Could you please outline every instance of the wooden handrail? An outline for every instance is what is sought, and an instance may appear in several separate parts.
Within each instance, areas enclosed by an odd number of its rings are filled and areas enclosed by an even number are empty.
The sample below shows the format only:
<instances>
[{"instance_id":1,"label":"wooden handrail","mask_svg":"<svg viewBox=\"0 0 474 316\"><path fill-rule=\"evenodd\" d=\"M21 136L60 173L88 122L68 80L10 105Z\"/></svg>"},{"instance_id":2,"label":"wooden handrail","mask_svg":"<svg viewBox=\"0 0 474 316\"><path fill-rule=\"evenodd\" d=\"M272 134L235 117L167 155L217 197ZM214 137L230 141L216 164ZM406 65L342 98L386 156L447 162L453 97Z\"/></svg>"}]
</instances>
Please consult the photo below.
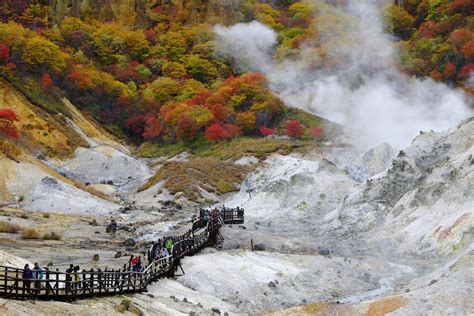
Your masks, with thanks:
<instances>
[{"instance_id":1,"label":"wooden handrail","mask_svg":"<svg viewBox=\"0 0 474 316\"><path fill-rule=\"evenodd\" d=\"M191 230L179 236L172 237L173 245L168 256L155 259L140 271L132 271L130 263L124 265L122 270L112 270L102 269L88 271L84 270L70 273L44 269L43 274L44 278L36 278L22 279L24 269L6 266L0 266L0 297L4 297L16 299L38 299L71 300L93 296L143 292L148 285L157 280L173 273L179 263L179 259L189 254L194 254L208 245L215 243L219 228L226 223L232 223L243 222L243 209L226 209L220 211L214 216L206 220L201 217L192 222ZM198 234L194 234L203 228L204 230ZM36 271L32 270L33 275L37 275Z\"/></svg>"}]
</instances>

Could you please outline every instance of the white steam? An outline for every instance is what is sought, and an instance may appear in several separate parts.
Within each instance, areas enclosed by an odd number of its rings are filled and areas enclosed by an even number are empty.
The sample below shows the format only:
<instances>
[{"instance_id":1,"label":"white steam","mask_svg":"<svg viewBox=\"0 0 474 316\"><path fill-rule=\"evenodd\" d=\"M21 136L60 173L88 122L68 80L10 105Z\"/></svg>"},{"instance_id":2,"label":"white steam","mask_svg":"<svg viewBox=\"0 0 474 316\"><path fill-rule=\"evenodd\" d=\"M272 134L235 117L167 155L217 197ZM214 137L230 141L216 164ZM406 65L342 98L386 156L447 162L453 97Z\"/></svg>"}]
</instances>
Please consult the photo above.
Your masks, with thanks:
<instances>
[{"instance_id":1,"label":"white steam","mask_svg":"<svg viewBox=\"0 0 474 316\"><path fill-rule=\"evenodd\" d=\"M276 93L290 106L301 108L341 124L353 132L358 144L363 147L375 146L386 140L398 148L405 147L422 130L444 130L456 126L459 122L473 114L466 95L443 84L427 79L421 80L409 77L399 72L396 65L397 52L390 37L384 33L378 5L369 0L349 0L346 9L355 19L356 23L350 27L343 28L343 35L338 27L338 34L325 33L326 40L330 40L332 36L344 36L347 40L329 46L329 54L342 62L337 71L327 72L310 66L319 58L311 47L303 48L298 59L275 61L271 56L277 41L276 32L264 25L255 21L246 24L240 23L229 27L215 26L220 51L232 55L244 70L260 71L266 74L272 90Z\"/></svg>"}]
</instances>

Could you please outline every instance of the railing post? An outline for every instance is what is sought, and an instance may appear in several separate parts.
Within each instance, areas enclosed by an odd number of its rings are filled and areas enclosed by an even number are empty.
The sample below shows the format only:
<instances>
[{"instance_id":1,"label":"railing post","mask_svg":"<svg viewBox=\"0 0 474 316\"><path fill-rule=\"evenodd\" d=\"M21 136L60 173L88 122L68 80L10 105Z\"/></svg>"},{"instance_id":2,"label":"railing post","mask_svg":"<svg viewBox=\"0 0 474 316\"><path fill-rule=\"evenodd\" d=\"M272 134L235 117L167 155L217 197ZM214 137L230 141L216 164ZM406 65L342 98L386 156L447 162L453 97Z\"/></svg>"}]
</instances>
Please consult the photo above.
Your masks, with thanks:
<instances>
[{"instance_id":1,"label":"railing post","mask_svg":"<svg viewBox=\"0 0 474 316\"><path fill-rule=\"evenodd\" d=\"M98 285L99 293L100 295L102 291L102 272L99 268L98 271L97 277L98 281Z\"/></svg>"},{"instance_id":2,"label":"railing post","mask_svg":"<svg viewBox=\"0 0 474 316\"><path fill-rule=\"evenodd\" d=\"M7 292L7 288L8 272L8 268L6 267L4 267L4 277L5 275L4 284L4 291L5 293Z\"/></svg>"},{"instance_id":3,"label":"railing post","mask_svg":"<svg viewBox=\"0 0 474 316\"><path fill-rule=\"evenodd\" d=\"M56 281L55 283L56 291L55 295L58 296L59 296L60 285L59 284L59 271L56 267L55 279ZM65 287L67 286L65 283Z\"/></svg>"},{"instance_id":4,"label":"railing post","mask_svg":"<svg viewBox=\"0 0 474 316\"><path fill-rule=\"evenodd\" d=\"M17 268L16 271L16 278L17 282L16 291L16 295L18 298L18 291L19 283L18 279L19 281L18 274L19 270ZM25 289L26 285L24 280L22 278L22 295L26 294L25 293Z\"/></svg>"},{"instance_id":5,"label":"railing post","mask_svg":"<svg viewBox=\"0 0 474 316\"><path fill-rule=\"evenodd\" d=\"M101 279L105 280L101 283L104 283L104 289L105 293L108 293L109 291L109 277L108 279L109 274L107 272L107 267L105 267L104 274L103 278Z\"/></svg>"}]
</instances>

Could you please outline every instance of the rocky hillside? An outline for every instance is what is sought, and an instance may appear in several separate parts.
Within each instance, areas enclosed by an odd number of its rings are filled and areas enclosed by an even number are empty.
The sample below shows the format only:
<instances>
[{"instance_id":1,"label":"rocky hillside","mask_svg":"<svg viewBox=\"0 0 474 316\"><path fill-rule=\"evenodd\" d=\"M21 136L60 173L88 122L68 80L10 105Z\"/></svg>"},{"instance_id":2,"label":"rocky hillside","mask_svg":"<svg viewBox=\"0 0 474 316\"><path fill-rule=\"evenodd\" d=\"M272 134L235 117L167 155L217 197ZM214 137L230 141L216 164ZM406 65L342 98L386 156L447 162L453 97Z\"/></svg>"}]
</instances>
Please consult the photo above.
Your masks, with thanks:
<instances>
[{"instance_id":1,"label":"rocky hillside","mask_svg":"<svg viewBox=\"0 0 474 316\"><path fill-rule=\"evenodd\" d=\"M0 81L1 103L18 113L22 119L18 125L22 135L18 141L2 139L0 186L1 204L14 206L33 211L59 211L69 213L107 213L120 207L112 202L111 194L116 191L124 192L142 184L152 173L145 164L132 158L128 149L117 141L93 121L86 118L66 99L61 100L68 116L61 114L52 115L32 103L17 90L6 82ZM116 184L107 188L106 183Z\"/></svg>"},{"instance_id":2,"label":"rocky hillside","mask_svg":"<svg viewBox=\"0 0 474 316\"><path fill-rule=\"evenodd\" d=\"M328 160L335 156L342 158L341 152L325 154L317 153L303 157L290 157L276 156L269 160L267 167L255 172L245 180L240 193L227 201L228 205L245 207L246 213L246 229L231 237L237 243L244 243L252 237L258 248L278 252L312 255L316 252L328 257L327 264L316 259L311 267L289 254L285 260L290 267L296 262L300 272L295 272L286 266L284 275L277 274L278 268L271 268L267 279L260 283L263 288L280 297L282 302L305 300L325 302L290 310L282 315L297 313L362 313L371 309L392 310L401 315L423 310L438 314L448 310L454 313L469 313L474 307L469 301L471 281L467 276L473 272L469 264L473 256L472 232L474 221L472 206L474 205L472 186L474 171L473 149L474 120L470 119L455 129L442 133L424 133L415 139L410 147L400 151L393 161L384 149L361 154L359 157L373 157L372 161L365 159L364 165L379 166L361 183L358 174L350 171L365 168L356 153L336 165ZM263 294L255 303L246 302L247 308L270 309L271 301ZM220 291L222 296L233 295L220 283L225 281L208 274L212 284L221 284L214 291ZM191 277L185 277L186 283L207 292L207 285L201 285ZM352 285L352 294L348 295L345 289L349 281ZM304 280L313 279L317 281L313 288ZM271 282L276 286L266 287L264 282ZM252 199L248 196L247 189L252 189ZM287 294L295 288L299 294ZM249 296L258 295L251 290Z\"/></svg>"},{"instance_id":3,"label":"rocky hillside","mask_svg":"<svg viewBox=\"0 0 474 316\"><path fill-rule=\"evenodd\" d=\"M55 20L60 22L66 17L75 17L83 19L92 18L108 22L116 22L126 26L145 27L150 27L159 14L164 10L171 9L180 12L180 17L186 24L211 23L223 23L228 24L237 21L240 17L238 13L244 1L236 0L219 1L215 0L207 1L185 0L172 1L152 0L103 1L94 0L92 1L50 0L50 7Z\"/></svg>"}]
</instances>

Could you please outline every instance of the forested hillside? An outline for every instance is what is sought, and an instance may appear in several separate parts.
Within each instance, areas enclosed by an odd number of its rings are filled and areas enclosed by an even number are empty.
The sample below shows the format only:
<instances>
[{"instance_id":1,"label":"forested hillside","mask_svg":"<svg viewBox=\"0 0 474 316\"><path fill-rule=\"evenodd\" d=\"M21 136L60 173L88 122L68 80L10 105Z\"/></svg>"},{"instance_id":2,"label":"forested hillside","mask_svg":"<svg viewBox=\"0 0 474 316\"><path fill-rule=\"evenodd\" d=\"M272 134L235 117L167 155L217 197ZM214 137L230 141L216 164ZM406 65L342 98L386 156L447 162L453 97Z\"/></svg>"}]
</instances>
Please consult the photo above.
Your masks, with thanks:
<instances>
[{"instance_id":1,"label":"forested hillside","mask_svg":"<svg viewBox=\"0 0 474 316\"><path fill-rule=\"evenodd\" d=\"M472 92L472 84L469 89L466 84L474 70L474 19L472 15L474 10L474 2L467 0L442 1L416 0L403 1L403 7L391 6L387 13L387 17L389 21L389 30L402 40L403 50L402 61L403 69L412 74L430 76L434 79L464 86Z\"/></svg>"},{"instance_id":2,"label":"forested hillside","mask_svg":"<svg viewBox=\"0 0 474 316\"><path fill-rule=\"evenodd\" d=\"M262 136L282 132L294 137L320 137L322 132L318 120L287 109L278 97L267 88L265 77L259 73L242 73L230 57L216 52L212 23L259 20L278 32L278 46L275 50L276 58L290 58L299 53L301 47L312 47L317 53L312 67L330 69L341 64L336 55L324 53L332 46L352 39L343 37L343 28L351 28L352 17L338 8L345 1L330 1L335 7L322 1L312 3L285 1L272 4L246 1L233 3L234 10L221 19L216 18L222 8L212 2L199 5L193 1L178 4L150 3L140 12L147 17L140 22L118 21L117 10L94 7L84 11L71 9L75 16L66 16L63 1L37 1L31 0L15 1L7 0L0 5L0 73L33 101L52 113L68 113L60 101L61 96L66 95L83 111L88 113L115 133L139 144L145 141L161 143L217 141L230 139L239 135ZM402 52L400 68L412 75L428 75L435 79L472 89L467 85L474 60L472 1L412 0L395 3L386 7L387 28L399 39ZM333 37L340 30L341 38ZM191 14L197 10L203 14Z\"/></svg>"}]
</instances>

